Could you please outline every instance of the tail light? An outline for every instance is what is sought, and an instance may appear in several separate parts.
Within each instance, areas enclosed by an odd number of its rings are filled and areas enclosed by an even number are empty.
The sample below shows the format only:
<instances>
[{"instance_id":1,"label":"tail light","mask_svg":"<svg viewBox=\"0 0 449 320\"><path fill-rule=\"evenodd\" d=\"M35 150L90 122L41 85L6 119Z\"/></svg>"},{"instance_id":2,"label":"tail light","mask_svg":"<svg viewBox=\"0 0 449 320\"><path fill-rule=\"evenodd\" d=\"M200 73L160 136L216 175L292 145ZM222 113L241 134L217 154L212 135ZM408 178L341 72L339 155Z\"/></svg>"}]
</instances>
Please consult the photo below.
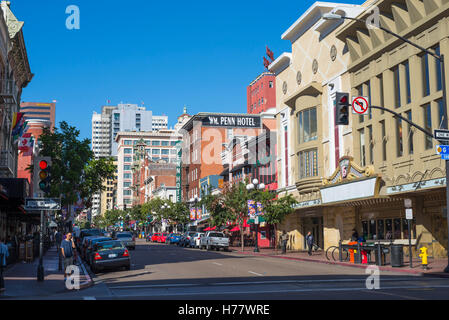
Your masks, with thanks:
<instances>
[{"instance_id":1,"label":"tail light","mask_svg":"<svg viewBox=\"0 0 449 320\"><path fill-rule=\"evenodd\" d=\"M98 251L95 255L94 260L99 260L103 258L99 255Z\"/></svg>"},{"instance_id":2,"label":"tail light","mask_svg":"<svg viewBox=\"0 0 449 320\"><path fill-rule=\"evenodd\" d=\"M125 249L123 256L124 257L129 257L129 253L127 249Z\"/></svg>"}]
</instances>

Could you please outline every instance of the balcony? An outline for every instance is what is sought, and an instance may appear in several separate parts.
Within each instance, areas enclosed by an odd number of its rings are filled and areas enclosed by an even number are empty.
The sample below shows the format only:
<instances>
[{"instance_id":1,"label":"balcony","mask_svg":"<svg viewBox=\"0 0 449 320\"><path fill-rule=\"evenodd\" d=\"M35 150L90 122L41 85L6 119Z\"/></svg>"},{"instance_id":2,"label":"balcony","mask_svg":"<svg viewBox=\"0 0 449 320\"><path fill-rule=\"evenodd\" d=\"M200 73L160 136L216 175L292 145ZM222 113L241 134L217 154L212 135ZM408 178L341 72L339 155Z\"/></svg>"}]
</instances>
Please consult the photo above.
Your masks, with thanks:
<instances>
[{"instance_id":1,"label":"balcony","mask_svg":"<svg viewBox=\"0 0 449 320\"><path fill-rule=\"evenodd\" d=\"M6 104L18 104L17 98L18 96L18 89L14 80L6 79L0 79L0 97L3 101L2 102Z\"/></svg>"},{"instance_id":2,"label":"balcony","mask_svg":"<svg viewBox=\"0 0 449 320\"><path fill-rule=\"evenodd\" d=\"M11 152L6 150L1 150L0 153L0 176L5 177L10 177L14 176L15 170L14 165L15 163L14 158Z\"/></svg>"}]
</instances>

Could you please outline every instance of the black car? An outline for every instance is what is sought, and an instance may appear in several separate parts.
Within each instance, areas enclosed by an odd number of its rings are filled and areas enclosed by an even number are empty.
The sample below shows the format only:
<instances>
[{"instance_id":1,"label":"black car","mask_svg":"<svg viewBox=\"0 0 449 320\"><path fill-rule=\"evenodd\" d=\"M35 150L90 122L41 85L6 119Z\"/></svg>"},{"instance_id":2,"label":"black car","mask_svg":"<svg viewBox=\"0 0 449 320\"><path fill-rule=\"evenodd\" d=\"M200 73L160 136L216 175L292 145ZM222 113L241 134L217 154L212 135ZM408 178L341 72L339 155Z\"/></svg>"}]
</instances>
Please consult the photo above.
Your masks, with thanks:
<instances>
[{"instance_id":1,"label":"black car","mask_svg":"<svg viewBox=\"0 0 449 320\"><path fill-rule=\"evenodd\" d=\"M186 231L181 237L180 241L178 242L178 246L186 247L190 247L190 240L196 233L196 231Z\"/></svg>"},{"instance_id":2,"label":"black car","mask_svg":"<svg viewBox=\"0 0 449 320\"><path fill-rule=\"evenodd\" d=\"M130 270L130 266L131 264L128 249L124 246L120 240L112 240L110 241L106 241L98 242L94 247L92 254L92 259L91 268L92 272L96 273L101 270L108 269L125 268L125 270Z\"/></svg>"},{"instance_id":3,"label":"black car","mask_svg":"<svg viewBox=\"0 0 449 320\"><path fill-rule=\"evenodd\" d=\"M76 244L77 245L79 249L83 241L84 237L89 236L102 236L102 235L99 229L82 229L79 236L77 239Z\"/></svg>"},{"instance_id":4,"label":"black car","mask_svg":"<svg viewBox=\"0 0 449 320\"><path fill-rule=\"evenodd\" d=\"M90 265L93 258L93 254L94 245L100 242L113 240L112 238L108 237L99 237L91 239L87 242L87 247L85 251L85 257L84 257L87 263Z\"/></svg>"}]
</instances>

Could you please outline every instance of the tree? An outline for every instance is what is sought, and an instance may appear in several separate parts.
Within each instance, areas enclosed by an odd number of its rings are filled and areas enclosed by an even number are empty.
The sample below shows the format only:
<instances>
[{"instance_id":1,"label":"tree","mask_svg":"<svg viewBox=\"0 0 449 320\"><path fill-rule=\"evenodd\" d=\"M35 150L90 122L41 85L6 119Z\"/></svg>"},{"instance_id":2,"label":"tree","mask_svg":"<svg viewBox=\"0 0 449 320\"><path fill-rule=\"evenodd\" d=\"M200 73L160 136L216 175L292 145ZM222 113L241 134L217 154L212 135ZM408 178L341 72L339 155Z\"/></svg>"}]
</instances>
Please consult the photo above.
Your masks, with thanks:
<instances>
[{"instance_id":1,"label":"tree","mask_svg":"<svg viewBox=\"0 0 449 320\"><path fill-rule=\"evenodd\" d=\"M229 221L236 220L231 211L227 210L224 205L224 196L222 193L214 195L212 193L211 187L209 187L209 191L206 195L203 191L199 205L205 207L209 213L211 218L211 223L216 226L223 226Z\"/></svg>"},{"instance_id":2,"label":"tree","mask_svg":"<svg viewBox=\"0 0 449 320\"><path fill-rule=\"evenodd\" d=\"M177 203L173 203L173 206L171 212L170 220L178 225L180 225L180 224L184 226L189 220L189 209L187 205L183 202L175 202Z\"/></svg>"},{"instance_id":3,"label":"tree","mask_svg":"<svg viewBox=\"0 0 449 320\"><path fill-rule=\"evenodd\" d=\"M284 197L279 197L279 195L274 195L268 191L264 191L259 194L259 200L262 204L264 212L264 218L267 223L274 225L275 229L275 236L277 233L277 224L281 223L289 213L290 214L295 211L294 206L298 203L294 197L286 192Z\"/></svg>"},{"instance_id":4,"label":"tree","mask_svg":"<svg viewBox=\"0 0 449 320\"><path fill-rule=\"evenodd\" d=\"M244 243L243 226L244 220L247 216L248 208L247 202L249 198L249 194L245 184L242 181L237 184L226 184L223 189L222 193L223 197L222 203L228 214L229 220L233 221L237 220L241 231L241 240L242 252L244 248Z\"/></svg>"},{"instance_id":5,"label":"tree","mask_svg":"<svg viewBox=\"0 0 449 320\"><path fill-rule=\"evenodd\" d=\"M85 208L91 208L93 194L99 191L104 190L103 183L107 178L113 178L115 171L115 167L111 159L94 159L94 155L90 147L90 139L78 140L80 132L75 127L71 126L66 122L62 121L59 129L55 127L53 133L49 128L44 128L43 133L39 138L40 156L48 156L52 158L52 164L50 170L51 179L50 182L50 192L45 196L52 197L61 197L62 206L68 206L74 204L81 198L84 202Z\"/></svg>"}]
</instances>

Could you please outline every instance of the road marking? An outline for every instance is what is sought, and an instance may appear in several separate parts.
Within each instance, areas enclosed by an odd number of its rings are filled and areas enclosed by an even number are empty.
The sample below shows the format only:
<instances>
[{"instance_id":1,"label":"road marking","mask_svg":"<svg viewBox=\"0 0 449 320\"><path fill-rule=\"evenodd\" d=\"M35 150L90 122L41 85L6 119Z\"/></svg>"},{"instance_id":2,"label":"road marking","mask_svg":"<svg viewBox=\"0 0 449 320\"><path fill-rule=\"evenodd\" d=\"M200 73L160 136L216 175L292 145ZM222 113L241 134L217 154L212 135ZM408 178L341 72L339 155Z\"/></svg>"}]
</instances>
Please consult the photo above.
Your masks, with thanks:
<instances>
[{"instance_id":1,"label":"road marking","mask_svg":"<svg viewBox=\"0 0 449 320\"><path fill-rule=\"evenodd\" d=\"M145 285L127 286L109 287L111 289L128 289L147 288L168 287L175 287L192 286L196 286L199 284L193 284L187 283L189 284L171 284L153 285Z\"/></svg>"},{"instance_id":2,"label":"road marking","mask_svg":"<svg viewBox=\"0 0 449 320\"><path fill-rule=\"evenodd\" d=\"M215 262L212 263L216 265L222 266L222 264Z\"/></svg>"},{"instance_id":3,"label":"road marking","mask_svg":"<svg viewBox=\"0 0 449 320\"><path fill-rule=\"evenodd\" d=\"M256 273L257 272L248 271L248 272L259 276L264 276L262 274Z\"/></svg>"},{"instance_id":4,"label":"road marking","mask_svg":"<svg viewBox=\"0 0 449 320\"><path fill-rule=\"evenodd\" d=\"M91 297L87 296L82 299L84 300L96 300L96 298L95 297Z\"/></svg>"},{"instance_id":5,"label":"road marking","mask_svg":"<svg viewBox=\"0 0 449 320\"><path fill-rule=\"evenodd\" d=\"M325 291L329 292L336 291L340 292L349 291L362 291L369 292L373 291L380 294L379 290L371 290L366 289L366 287L361 287L359 288L322 288L300 289L273 290L244 291L231 291L215 292L211 292L203 293L205 292L170 293L161 293L159 292L152 295L155 296L181 296L204 295L214 295L237 294L256 294L279 293L295 293ZM438 286L424 287L415 286L395 287L382 287L380 290L389 290L418 288L449 288L449 286L445 285L436 285ZM118 295L124 297L134 297L137 295ZM145 294L146 296L150 296L147 291Z\"/></svg>"}]
</instances>

